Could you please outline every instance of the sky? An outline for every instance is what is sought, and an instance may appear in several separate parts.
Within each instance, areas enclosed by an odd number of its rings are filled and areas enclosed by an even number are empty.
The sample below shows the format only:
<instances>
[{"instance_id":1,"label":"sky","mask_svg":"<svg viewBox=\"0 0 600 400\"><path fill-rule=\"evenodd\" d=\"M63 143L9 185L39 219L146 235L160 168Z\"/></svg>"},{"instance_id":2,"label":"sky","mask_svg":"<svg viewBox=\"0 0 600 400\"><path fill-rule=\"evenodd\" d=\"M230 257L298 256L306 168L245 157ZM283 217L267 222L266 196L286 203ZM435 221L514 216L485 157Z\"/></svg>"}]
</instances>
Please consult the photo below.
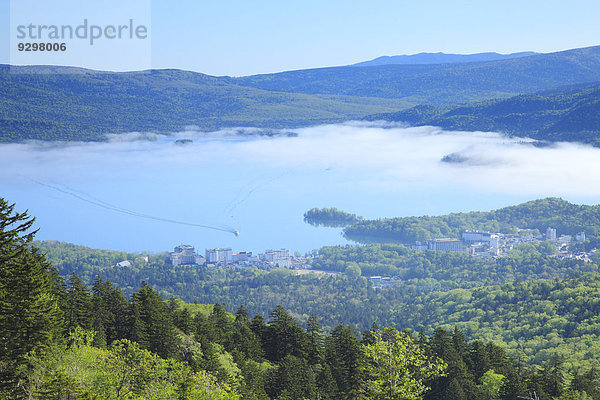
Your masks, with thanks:
<instances>
[{"instance_id":1,"label":"sky","mask_svg":"<svg viewBox=\"0 0 600 400\"><path fill-rule=\"evenodd\" d=\"M215 75L237 76L325 66L344 65L367 60L384 55L412 54L422 52L471 53L489 51L504 53L523 51L550 52L595 45L600 42L600 25L597 20L600 10L600 3L596 0L539 0L472 1L466 0L383 1L379 0L361 1L343 0L317 1L225 0L221 1L189 0L143 0L150 4L151 51L149 61L151 68L178 68ZM57 21L80 18L80 0L12 0L21 4L25 1L36 2L40 7L27 7L31 19L52 17ZM10 0L1 0L0 25L4 31L0 38L0 62L9 64L11 47ZM97 65L93 62L106 60L106 54L97 51L71 63L75 65ZM110 16L114 10L109 6L100 8L110 0L88 2L96 7L95 15ZM130 52L124 49L119 56L126 57Z\"/></svg>"}]
</instances>

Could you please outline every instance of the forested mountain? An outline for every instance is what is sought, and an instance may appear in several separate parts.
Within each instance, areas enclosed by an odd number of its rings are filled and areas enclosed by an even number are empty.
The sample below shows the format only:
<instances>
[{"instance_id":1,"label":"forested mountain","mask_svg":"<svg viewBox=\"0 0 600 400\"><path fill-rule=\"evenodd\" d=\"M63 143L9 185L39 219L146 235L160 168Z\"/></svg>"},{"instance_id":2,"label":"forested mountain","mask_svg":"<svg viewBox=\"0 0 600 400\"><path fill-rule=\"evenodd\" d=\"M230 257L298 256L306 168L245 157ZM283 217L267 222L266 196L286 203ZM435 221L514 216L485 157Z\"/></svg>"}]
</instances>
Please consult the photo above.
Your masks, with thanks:
<instances>
[{"instance_id":1,"label":"forested mountain","mask_svg":"<svg viewBox=\"0 0 600 400\"><path fill-rule=\"evenodd\" d=\"M469 301L484 293L507 292L509 297L520 296L525 302L533 289L543 284L538 280L543 278L552 285L568 277L598 272L598 264L574 260L559 260L529 244L521 246L500 260L482 260L462 254L412 250L400 245L385 245L330 247L322 248L313 264L314 270L328 270L334 274L297 274L293 271L278 269L267 271L250 268L237 270L170 265L166 254L156 256L148 262L134 261L130 267L117 267L118 251L114 258L98 265L97 260L109 253L55 242L36 242L62 276L68 277L75 273L90 287L98 274L118 285L130 297L137 289L137 282L144 280L166 299L173 296L190 302L211 303L217 302L233 313L239 304L244 304L252 314L256 313L267 318L272 309L281 305L302 323L306 323L312 314L319 316L320 323L329 330L341 323L362 331L375 322L381 326L392 326L398 329L426 330L430 333L440 324L460 323L470 339L502 340L511 354L516 354L521 333L513 314L498 313L498 319L492 312L481 313L482 302ZM525 361L532 361L534 354L543 350L547 356L554 343L577 343L577 337L565 336L565 326L548 331L545 327L548 313L536 312L528 316L528 326L532 333L527 341ZM595 288L600 277L592 274L587 280L566 282L567 287L581 286L586 293L585 301L600 301L600 295ZM565 295L557 297L553 310L566 323L572 300ZM474 293L465 298L458 318L446 297L447 293ZM377 287L368 279L359 276L396 275L389 286ZM571 365L596 360L593 356L572 356L561 350ZM530 280L532 285L510 295L512 286L496 287ZM509 303L499 306L505 297L492 296L494 307L509 307ZM470 316L481 325L483 330L472 329L468 322ZM593 323L591 315L577 316L585 324ZM535 294L540 301L549 301L548 292ZM592 330L589 334L600 339L600 333ZM510 322L510 331L500 327ZM586 339L577 346L585 347ZM485 314L486 320L477 319Z\"/></svg>"},{"instance_id":2,"label":"forested mountain","mask_svg":"<svg viewBox=\"0 0 600 400\"><path fill-rule=\"evenodd\" d=\"M497 61L471 63L416 65L388 65L365 67L337 67L294 71L237 78L230 78L233 83L268 90L314 94L339 94L404 99L411 102L434 105L464 103L487 99L508 97L570 84L600 81L600 46L592 47Z\"/></svg>"},{"instance_id":3,"label":"forested mountain","mask_svg":"<svg viewBox=\"0 0 600 400\"><path fill-rule=\"evenodd\" d=\"M487 212L453 213L441 216L402 217L360 221L345 228L343 233L350 239L365 243L392 241L411 244L415 241L421 241L434 238L447 237L459 238L462 231L467 230L486 230L494 232L511 233L516 233L518 229L532 229L544 232L548 227L552 227L562 234L574 235L583 231L591 238L597 238L600 234L600 205L592 206L572 204L559 198L546 198ZM590 248L598 246L598 240L592 240L589 244Z\"/></svg>"},{"instance_id":4,"label":"forested mountain","mask_svg":"<svg viewBox=\"0 0 600 400\"><path fill-rule=\"evenodd\" d=\"M522 52L506 54L501 54L494 52L489 52L470 54L451 54L439 52L437 53L421 53L409 55L383 56L370 60L352 64L352 66L358 67L395 64L433 64L456 63L491 61L506 59L516 58L535 55L540 53L532 52Z\"/></svg>"},{"instance_id":5,"label":"forested mountain","mask_svg":"<svg viewBox=\"0 0 600 400\"><path fill-rule=\"evenodd\" d=\"M182 130L187 126L196 126L200 129L214 129L226 126L251 126L275 128L302 126L360 118L369 113L396 111L411 104L402 100L365 98L344 96L281 93L241 86L227 79L178 70L157 70L123 73L112 73L65 67L12 67L0 65L0 141L7 142L32 139L53 140L102 140L105 134L137 131L168 132Z\"/></svg>"},{"instance_id":6,"label":"forested mountain","mask_svg":"<svg viewBox=\"0 0 600 400\"><path fill-rule=\"evenodd\" d=\"M468 341L459 329L449 331L439 328L428 337L422 333L417 336L391 328L380 329L375 324L361 334L350 326L339 325L325 333L316 315L310 315L304 328L281 306L274 307L266 321L260 314L252 317L242 304L232 316L219 303L211 307L184 303L175 299L165 301L145 282L127 298L111 282L95 277L91 290L74 274L63 280L33 245L32 219L26 214L15 211L15 206L0 200L0 397L14 399L195 399L199 400L270 399L443 399L508 400L534 391L544 397L565 400L577 398L600 399L597 369L589 368L568 371L558 355L538 366L525 366L492 342Z\"/></svg>"},{"instance_id":7,"label":"forested mountain","mask_svg":"<svg viewBox=\"0 0 600 400\"><path fill-rule=\"evenodd\" d=\"M456 289L445 292L433 292L416 296L413 302L402 305L392 310L392 326L407 326L431 332L433 326L440 326L446 329L457 327L471 338L474 332L479 339L492 341L509 348L534 364L539 364L557 355L567 360L570 366L597 365L600 352L600 326L598 319L600 308L600 275L595 273L565 280L518 281L500 286L488 286L470 289Z\"/></svg>"},{"instance_id":8,"label":"forested mountain","mask_svg":"<svg viewBox=\"0 0 600 400\"><path fill-rule=\"evenodd\" d=\"M472 104L440 107L421 105L405 110L393 113L372 115L366 119L375 120L402 121L414 126L432 125L451 130L486 131L502 132L512 135L550 141L577 141L600 146L600 83L595 83L591 88L588 83L582 88L566 88L561 91L552 91L529 95L521 95L505 99L491 100Z\"/></svg>"},{"instance_id":9,"label":"forested mountain","mask_svg":"<svg viewBox=\"0 0 600 400\"><path fill-rule=\"evenodd\" d=\"M419 104L456 104L526 94L563 85L600 81L600 46L560 52L484 62L418 65L388 65L361 67L338 67L304 70L237 78L212 76L177 70L156 70L122 73L101 72L75 68L43 66L21 67L0 66L0 141L8 142L32 139L55 140L101 140L104 134L138 131L171 132L193 125L206 130L229 126L252 126L268 128L286 128L363 118L368 115L394 112ZM577 120L579 114L573 114L573 128L578 135L595 122ZM565 114L564 125L571 120ZM556 130L565 128L557 122Z\"/></svg>"},{"instance_id":10,"label":"forested mountain","mask_svg":"<svg viewBox=\"0 0 600 400\"><path fill-rule=\"evenodd\" d=\"M465 253L414 250L401 245L391 244L381 244L361 246L329 246L321 248L318 256L313 263L313 268L326 271L335 271L351 275L350 270L355 269L364 276L382 275L394 278L401 288L400 292L410 288L423 291L444 290L455 288L466 288L519 281L542 279L554 279L594 272L599 272L596 264L574 259L559 259L555 257L556 247L544 242L520 244L503 257L495 259L486 259L470 256Z\"/></svg>"}]
</instances>

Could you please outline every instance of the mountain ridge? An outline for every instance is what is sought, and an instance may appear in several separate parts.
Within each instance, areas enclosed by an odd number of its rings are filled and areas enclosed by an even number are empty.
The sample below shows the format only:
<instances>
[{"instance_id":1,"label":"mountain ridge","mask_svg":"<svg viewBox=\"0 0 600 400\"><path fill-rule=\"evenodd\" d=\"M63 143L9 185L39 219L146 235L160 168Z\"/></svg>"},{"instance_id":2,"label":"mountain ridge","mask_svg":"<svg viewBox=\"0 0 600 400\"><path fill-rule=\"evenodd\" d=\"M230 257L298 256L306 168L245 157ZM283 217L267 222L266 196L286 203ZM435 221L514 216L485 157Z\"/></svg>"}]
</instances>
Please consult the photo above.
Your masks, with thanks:
<instances>
[{"instance_id":1,"label":"mountain ridge","mask_svg":"<svg viewBox=\"0 0 600 400\"><path fill-rule=\"evenodd\" d=\"M405 55L383 56L377 57L373 59L352 64L351 66L357 67L394 64L395 65L418 64L432 64L455 63L477 62L486 61L493 61L503 59L517 58L522 57L541 54L531 51L504 54L493 52L487 52L468 54L461 54L437 52L423 52L415 54Z\"/></svg>"},{"instance_id":2,"label":"mountain ridge","mask_svg":"<svg viewBox=\"0 0 600 400\"><path fill-rule=\"evenodd\" d=\"M470 63L442 64L384 65L357 68L352 66L319 68L258 75L227 79L240 85L285 92L298 92L310 94L339 94L391 98L399 98L416 103L437 105L446 104L467 103L486 99L510 97L517 94L531 93L558 86L596 81L600 80L600 45L583 48L503 60Z\"/></svg>"},{"instance_id":3,"label":"mountain ridge","mask_svg":"<svg viewBox=\"0 0 600 400\"><path fill-rule=\"evenodd\" d=\"M212 76L194 72L170 69L126 72L119 73L87 70L75 67L31 66L15 67L0 65L0 142L15 142L34 139L49 140L103 140L105 133L144 132L174 132L193 125L204 131L236 126L250 126L269 129L290 128L359 119L369 115L396 112L418 104L443 105L507 98L553 89L559 86L584 84L600 81L600 46L494 61L452 64L370 66L366 67L333 67L236 78Z\"/></svg>"},{"instance_id":4,"label":"mountain ridge","mask_svg":"<svg viewBox=\"0 0 600 400\"><path fill-rule=\"evenodd\" d=\"M490 100L465 105L443 106L438 107L423 105L392 113L368 116L366 120L381 120L405 122L413 126L432 125L451 130L484 131L493 131L521 137L526 137L553 142L560 141L576 141L600 146L600 81L593 84L580 85L580 88L569 87L562 91L545 91L540 94L520 95L505 99Z\"/></svg>"},{"instance_id":5,"label":"mountain ridge","mask_svg":"<svg viewBox=\"0 0 600 400\"><path fill-rule=\"evenodd\" d=\"M11 142L36 139L47 140L103 140L106 133L118 133L138 131L167 132L182 130L191 124L202 130L213 130L230 126L251 126L269 128L290 128L315 124L339 122L363 117L367 108L375 111L395 111L412 105L402 100L328 95L312 95L274 92L232 84L219 77L179 70L155 70L118 73L88 70L70 67L13 67L3 65L0 69L0 142ZM27 73L37 69L47 73ZM22 73L11 73L14 68Z\"/></svg>"}]
</instances>

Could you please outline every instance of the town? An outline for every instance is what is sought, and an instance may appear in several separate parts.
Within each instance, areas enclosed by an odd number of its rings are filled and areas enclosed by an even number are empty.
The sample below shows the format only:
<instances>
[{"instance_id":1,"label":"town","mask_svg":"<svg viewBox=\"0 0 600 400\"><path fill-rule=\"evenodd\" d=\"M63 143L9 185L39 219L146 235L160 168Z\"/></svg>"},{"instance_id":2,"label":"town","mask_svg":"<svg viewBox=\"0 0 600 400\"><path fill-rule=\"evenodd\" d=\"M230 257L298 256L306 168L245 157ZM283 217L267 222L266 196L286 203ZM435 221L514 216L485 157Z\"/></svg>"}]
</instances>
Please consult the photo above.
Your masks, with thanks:
<instances>
[{"instance_id":1,"label":"town","mask_svg":"<svg viewBox=\"0 0 600 400\"><path fill-rule=\"evenodd\" d=\"M544 242L549 243L559 259L571 258L590 262L589 256L593 251L587 254L582 247L586 239L585 232L577 233L574 237L570 235L564 235L557 236L556 228L548 227L544 235L540 235L535 231L523 229L514 234L496 233L478 230L467 230L461 233L461 239L453 238L437 238L415 243L407 246L415 250L425 251L430 250L434 251L466 253L474 257L489 258L502 257L521 243ZM206 249L204 255L198 254L193 246L182 244L177 246L169 254L171 264L175 266L184 265L194 265L215 268L225 267L230 268L254 267L262 269L282 268L289 269L310 269L311 258L299 255L291 256L288 249L270 249L256 255L251 252L245 251L234 253L231 248L220 248Z\"/></svg>"},{"instance_id":2,"label":"town","mask_svg":"<svg viewBox=\"0 0 600 400\"><path fill-rule=\"evenodd\" d=\"M206 249L204 256L198 254L193 246L183 244L175 247L173 252L170 253L170 260L173 266L182 265L194 265L203 266L211 268L222 267L229 267L231 268L252 266L263 269L279 268L296 269L305 269L308 258L298 255L291 257L288 249L270 250L255 255L251 252L245 252L233 253L231 248L220 248Z\"/></svg>"},{"instance_id":3,"label":"town","mask_svg":"<svg viewBox=\"0 0 600 400\"><path fill-rule=\"evenodd\" d=\"M547 242L556 248L556 254L558 258L574 258L589 262L589 254L584 251L583 244L587 238L585 232L576 233L575 237L568 235L561 235L557 237L557 229L548 226L544 235L536 234L539 232L522 229L515 234L493 233L488 231L468 230L462 232L461 239L451 238L441 238L431 239L425 242L416 242L408 247L418 250L429 250L449 252L465 252L473 256L487 258L501 257L520 244L530 242Z\"/></svg>"}]
</instances>

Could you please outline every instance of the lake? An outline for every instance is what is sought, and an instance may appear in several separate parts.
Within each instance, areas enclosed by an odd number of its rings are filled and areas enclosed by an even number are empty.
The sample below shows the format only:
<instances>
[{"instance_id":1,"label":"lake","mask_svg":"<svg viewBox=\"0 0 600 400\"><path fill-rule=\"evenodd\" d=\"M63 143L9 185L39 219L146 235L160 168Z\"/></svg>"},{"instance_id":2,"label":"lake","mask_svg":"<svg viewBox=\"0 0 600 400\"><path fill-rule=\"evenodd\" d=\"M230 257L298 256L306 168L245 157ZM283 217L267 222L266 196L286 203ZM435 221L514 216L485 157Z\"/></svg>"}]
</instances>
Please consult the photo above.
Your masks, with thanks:
<instances>
[{"instance_id":1,"label":"lake","mask_svg":"<svg viewBox=\"0 0 600 400\"><path fill-rule=\"evenodd\" d=\"M0 145L0 195L36 217L40 240L60 240L97 248L152 252L169 251L177 244L191 244L203 253L205 248L230 247L235 251L261 252L271 248L287 248L304 253L325 245L348 243L335 228L314 227L303 222L303 212L314 207L335 207L368 218L420 215L437 215L455 211L490 210L542 197L556 196L575 203L596 204L600 202L600 149L582 145L562 143L549 146L518 138L509 138L497 133L467 132L446 132L434 127L406 128L395 124L349 122L283 131L274 136L260 135L261 130L248 128L228 129L216 132L200 132L192 129L167 136L150 134L109 135L109 141L100 143L36 143Z\"/></svg>"}]
</instances>

